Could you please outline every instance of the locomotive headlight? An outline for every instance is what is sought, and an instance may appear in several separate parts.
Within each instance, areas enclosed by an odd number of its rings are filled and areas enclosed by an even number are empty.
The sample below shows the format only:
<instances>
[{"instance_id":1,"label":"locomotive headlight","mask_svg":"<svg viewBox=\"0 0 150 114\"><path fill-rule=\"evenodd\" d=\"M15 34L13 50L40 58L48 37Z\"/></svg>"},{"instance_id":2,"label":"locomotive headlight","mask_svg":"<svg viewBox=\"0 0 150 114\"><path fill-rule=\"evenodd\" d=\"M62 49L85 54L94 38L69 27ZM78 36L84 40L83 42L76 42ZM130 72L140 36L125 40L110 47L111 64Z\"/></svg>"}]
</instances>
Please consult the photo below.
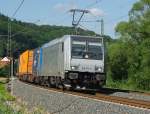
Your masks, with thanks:
<instances>
[{"instance_id":1,"label":"locomotive headlight","mask_svg":"<svg viewBox=\"0 0 150 114\"><path fill-rule=\"evenodd\" d=\"M102 67L95 67L95 70L99 72L102 72L103 68L102 70Z\"/></svg>"},{"instance_id":2,"label":"locomotive headlight","mask_svg":"<svg viewBox=\"0 0 150 114\"><path fill-rule=\"evenodd\" d=\"M75 70L75 67L73 66L70 68L73 70Z\"/></svg>"},{"instance_id":3,"label":"locomotive headlight","mask_svg":"<svg viewBox=\"0 0 150 114\"><path fill-rule=\"evenodd\" d=\"M71 66L71 70L77 70L78 68L78 66Z\"/></svg>"},{"instance_id":4,"label":"locomotive headlight","mask_svg":"<svg viewBox=\"0 0 150 114\"><path fill-rule=\"evenodd\" d=\"M99 69L98 67L98 71L102 71L102 70L101 66Z\"/></svg>"}]
</instances>

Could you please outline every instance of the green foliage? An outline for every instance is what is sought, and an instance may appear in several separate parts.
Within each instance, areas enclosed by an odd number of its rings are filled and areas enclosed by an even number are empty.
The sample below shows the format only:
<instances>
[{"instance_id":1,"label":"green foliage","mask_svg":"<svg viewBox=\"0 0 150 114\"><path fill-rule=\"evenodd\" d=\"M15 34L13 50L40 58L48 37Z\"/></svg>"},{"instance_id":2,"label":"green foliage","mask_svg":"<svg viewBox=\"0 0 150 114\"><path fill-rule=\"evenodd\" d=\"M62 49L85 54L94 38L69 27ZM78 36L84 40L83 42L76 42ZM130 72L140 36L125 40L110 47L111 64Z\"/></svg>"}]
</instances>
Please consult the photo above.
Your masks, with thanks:
<instances>
[{"instance_id":1,"label":"green foliage","mask_svg":"<svg viewBox=\"0 0 150 114\"><path fill-rule=\"evenodd\" d=\"M117 80L123 80L127 79L128 75L128 70L127 72L128 67L127 58L126 48L123 44L119 43L115 43L111 45L110 44L108 51L109 49L108 54L110 63L109 61L109 63L110 67L109 65L111 71L112 79Z\"/></svg>"},{"instance_id":2,"label":"green foliage","mask_svg":"<svg viewBox=\"0 0 150 114\"><path fill-rule=\"evenodd\" d=\"M5 67L0 68L0 78L1 76L4 77L9 76L10 65L6 65Z\"/></svg>"},{"instance_id":3,"label":"green foliage","mask_svg":"<svg viewBox=\"0 0 150 114\"><path fill-rule=\"evenodd\" d=\"M111 77L110 78L111 85L113 85L117 81L121 79L121 81L119 81L118 87L121 85L128 85L129 88L135 89L150 90L150 0L141 0L136 3L133 6L130 12L129 13L129 21L127 22L121 22L117 25L116 30L119 40L118 42L113 44L109 46L109 69ZM127 83L122 82L125 78L126 79ZM123 87L127 88L128 87L122 86Z\"/></svg>"},{"instance_id":4,"label":"green foliage","mask_svg":"<svg viewBox=\"0 0 150 114\"><path fill-rule=\"evenodd\" d=\"M14 96L13 98L7 91L6 92L5 85L0 82L0 114L13 114L13 110L9 107L6 105L6 101L9 101L12 100L10 101L14 100Z\"/></svg>"},{"instance_id":5,"label":"green foliage","mask_svg":"<svg viewBox=\"0 0 150 114\"><path fill-rule=\"evenodd\" d=\"M0 82L0 100L3 101L10 101L14 100L14 97L13 97L6 91L5 86L4 84Z\"/></svg>"},{"instance_id":6,"label":"green foliage","mask_svg":"<svg viewBox=\"0 0 150 114\"><path fill-rule=\"evenodd\" d=\"M0 80L0 114L46 114L45 110L43 108L39 107L33 107L29 110L31 110L30 112L26 105L21 102L17 102L17 101L14 97L10 95L11 94L7 92L5 87L6 85L2 82ZM9 105L8 103L9 101Z\"/></svg>"}]
</instances>

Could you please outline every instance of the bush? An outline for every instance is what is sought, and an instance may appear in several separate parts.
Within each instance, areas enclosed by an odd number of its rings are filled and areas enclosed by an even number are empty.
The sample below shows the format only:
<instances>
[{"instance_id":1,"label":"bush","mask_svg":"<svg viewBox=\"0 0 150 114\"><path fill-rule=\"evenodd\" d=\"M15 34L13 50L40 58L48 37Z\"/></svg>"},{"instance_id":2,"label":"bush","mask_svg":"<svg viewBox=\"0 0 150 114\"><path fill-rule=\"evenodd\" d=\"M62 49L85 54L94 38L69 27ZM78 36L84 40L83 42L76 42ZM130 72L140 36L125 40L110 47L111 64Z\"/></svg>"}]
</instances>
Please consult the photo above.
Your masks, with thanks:
<instances>
[{"instance_id":1,"label":"bush","mask_svg":"<svg viewBox=\"0 0 150 114\"><path fill-rule=\"evenodd\" d=\"M0 69L0 76L5 77L9 76L10 65L6 65L5 67L1 68Z\"/></svg>"},{"instance_id":2,"label":"bush","mask_svg":"<svg viewBox=\"0 0 150 114\"><path fill-rule=\"evenodd\" d=\"M108 53L109 58L108 62L109 61L108 65L109 63L110 73L111 75L113 80L126 80L128 77L128 66L127 59L126 48L123 44L117 43L113 43L115 44L110 45Z\"/></svg>"}]
</instances>

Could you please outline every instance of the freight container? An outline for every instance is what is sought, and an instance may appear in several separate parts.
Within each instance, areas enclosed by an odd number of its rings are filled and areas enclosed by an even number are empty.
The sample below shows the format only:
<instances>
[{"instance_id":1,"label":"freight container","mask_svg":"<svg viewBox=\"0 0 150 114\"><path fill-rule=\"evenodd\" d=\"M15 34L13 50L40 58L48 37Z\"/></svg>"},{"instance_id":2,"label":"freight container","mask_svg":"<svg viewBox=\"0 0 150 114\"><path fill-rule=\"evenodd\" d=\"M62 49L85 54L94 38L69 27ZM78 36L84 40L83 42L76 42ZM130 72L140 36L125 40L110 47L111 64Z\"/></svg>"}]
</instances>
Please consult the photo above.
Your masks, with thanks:
<instances>
[{"instance_id":1,"label":"freight container","mask_svg":"<svg viewBox=\"0 0 150 114\"><path fill-rule=\"evenodd\" d=\"M28 50L26 51L20 55L19 60L19 75L21 75L32 74L32 70L33 60L33 51L32 50Z\"/></svg>"},{"instance_id":2,"label":"freight container","mask_svg":"<svg viewBox=\"0 0 150 114\"><path fill-rule=\"evenodd\" d=\"M42 58L42 49L40 48L38 48L34 50L33 53L33 74L34 76L38 76L39 75L39 71L42 63L41 64L42 60L40 63L40 54Z\"/></svg>"},{"instance_id":3,"label":"freight container","mask_svg":"<svg viewBox=\"0 0 150 114\"><path fill-rule=\"evenodd\" d=\"M33 51L33 75L36 76L37 76L37 71L38 65L39 61L38 63L39 55L39 48L35 49Z\"/></svg>"},{"instance_id":4,"label":"freight container","mask_svg":"<svg viewBox=\"0 0 150 114\"><path fill-rule=\"evenodd\" d=\"M39 51L41 52L39 54L38 67L37 73L39 73L36 75L41 76L41 72L43 61L42 63L43 59L43 49L41 47Z\"/></svg>"}]
</instances>

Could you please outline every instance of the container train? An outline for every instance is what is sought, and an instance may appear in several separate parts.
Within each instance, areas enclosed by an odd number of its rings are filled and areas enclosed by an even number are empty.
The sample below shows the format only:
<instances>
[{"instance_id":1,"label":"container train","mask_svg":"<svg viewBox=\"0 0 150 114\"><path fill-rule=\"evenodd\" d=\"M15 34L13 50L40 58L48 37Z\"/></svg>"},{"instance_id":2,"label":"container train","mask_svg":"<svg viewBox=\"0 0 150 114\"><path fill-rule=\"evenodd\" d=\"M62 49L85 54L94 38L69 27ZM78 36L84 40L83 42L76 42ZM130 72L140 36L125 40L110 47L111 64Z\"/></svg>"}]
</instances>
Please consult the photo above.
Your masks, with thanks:
<instances>
[{"instance_id":1,"label":"container train","mask_svg":"<svg viewBox=\"0 0 150 114\"><path fill-rule=\"evenodd\" d=\"M105 68L105 51L104 46L103 37L84 36L76 35L66 35L61 38L56 39L47 43L36 49L32 50L28 50L21 54L19 58L18 71L18 76L20 80L31 82L36 84L45 85L50 87L65 88L70 88L75 89L79 88L84 89L99 89L104 85L106 81Z\"/></svg>"}]
</instances>

